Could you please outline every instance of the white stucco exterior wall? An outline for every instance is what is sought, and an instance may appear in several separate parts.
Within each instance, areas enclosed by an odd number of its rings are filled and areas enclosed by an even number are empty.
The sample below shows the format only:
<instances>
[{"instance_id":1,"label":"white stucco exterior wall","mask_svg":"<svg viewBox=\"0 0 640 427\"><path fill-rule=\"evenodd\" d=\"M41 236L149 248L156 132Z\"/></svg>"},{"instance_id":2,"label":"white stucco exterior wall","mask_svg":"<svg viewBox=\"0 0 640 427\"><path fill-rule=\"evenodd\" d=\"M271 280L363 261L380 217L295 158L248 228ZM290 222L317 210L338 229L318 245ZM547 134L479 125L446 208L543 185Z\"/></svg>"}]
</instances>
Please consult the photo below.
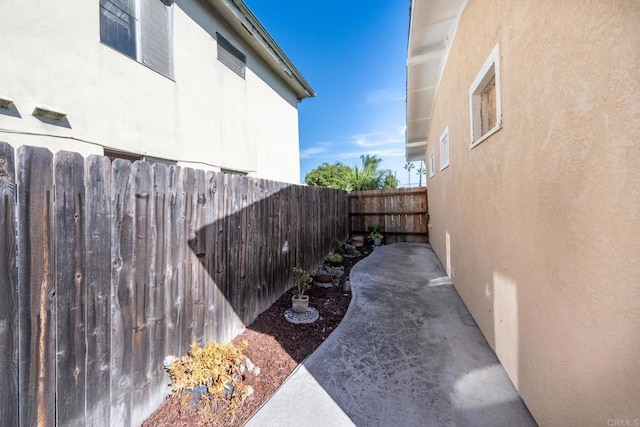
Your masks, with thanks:
<instances>
[{"instance_id":1,"label":"white stucco exterior wall","mask_svg":"<svg viewBox=\"0 0 640 427\"><path fill-rule=\"evenodd\" d=\"M14 100L15 110L0 110L0 139L16 146L24 145L45 146L53 151L62 150L77 151L84 155L103 153L104 148L175 160L181 164L204 169L233 169L263 178L287 182L299 182L298 112L296 94L233 31L209 5L193 0L179 0L173 6L174 80L168 78L100 42L99 1L68 0L62 5L55 2L10 0L3 3L0 22L3 33L0 41L0 96ZM246 78L242 79L217 59L216 32L220 33L247 56ZM33 109L41 105L67 113L68 126L46 123L32 115Z\"/></svg>"}]
</instances>

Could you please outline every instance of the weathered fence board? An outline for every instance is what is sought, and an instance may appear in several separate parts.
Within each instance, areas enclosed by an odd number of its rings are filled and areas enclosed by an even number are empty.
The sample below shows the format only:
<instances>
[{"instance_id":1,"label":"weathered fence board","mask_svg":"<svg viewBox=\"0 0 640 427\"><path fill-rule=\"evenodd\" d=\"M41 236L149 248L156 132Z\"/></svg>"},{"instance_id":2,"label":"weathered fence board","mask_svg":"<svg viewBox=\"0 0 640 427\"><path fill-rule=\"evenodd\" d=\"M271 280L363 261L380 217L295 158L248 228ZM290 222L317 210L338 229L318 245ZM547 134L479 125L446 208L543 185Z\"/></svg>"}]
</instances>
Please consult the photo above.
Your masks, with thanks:
<instances>
[{"instance_id":1,"label":"weathered fence board","mask_svg":"<svg viewBox=\"0 0 640 427\"><path fill-rule=\"evenodd\" d=\"M84 160L78 153L58 152L55 157L55 194L54 203L55 221L55 237L53 241L55 266L56 300L56 416L58 425L82 426L86 423L84 418L85 400L85 343L84 248Z\"/></svg>"},{"instance_id":2,"label":"weathered fence board","mask_svg":"<svg viewBox=\"0 0 640 427\"><path fill-rule=\"evenodd\" d=\"M133 317L133 338L132 349L134 356L132 362L132 392L131 399L141 408L146 408L150 402L150 379L147 375L151 356L151 344L150 299L153 252L151 243L153 231L151 224L153 218L152 205L152 167L150 163L136 161L133 165L134 187L134 221L133 263L132 267L133 273L132 305ZM138 411L132 411L132 423L137 426L141 421L138 416Z\"/></svg>"},{"instance_id":3,"label":"weathered fence board","mask_svg":"<svg viewBox=\"0 0 640 427\"><path fill-rule=\"evenodd\" d=\"M111 425L131 425L132 376L133 350L133 308L133 276L135 231L134 216L134 182L131 163L117 158L112 164L112 176L111 185L112 200L111 209L113 217L111 227L111 240L113 267L111 280L112 316L111 340L112 344L111 365Z\"/></svg>"},{"instance_id":4,"label":"weathered fence board","mask_svg":"<svg viewBox=\"0 0 640 427\"><path fill-rule=\"evenodd\" d=\"M85 228L86 269L85 273L86 293L86 362L86 426L110 425L111 388L109 371L111 351L111 235L110 182L109 178L111 165L107 157L90 156L86 161L85 188ZM103 390L97 394L95 390Z\"/></svg>"},{"instance_id":5,"label":"weathered fence board","mask_svg":"<svg viewBox=\"0 0 640 427\"><path fill-rule=\"evenodd\" d=\"M3 422L7 425L17 425L19 420L18 388L18 307L17 290L18 286L16 248L17 225L15 214L15 209L17 197L15 179L15 161L13 148L4 142L0 142L0 309L0 363L0 412Z\"/></svg>"},{"instance_id":6,"label":"weathered fence board","mask_svg":"<svg viewBox=\"0 0 640 427\"><path fill-rule=\"evenodd\" d=\"M351 193L348 200L350 218L349 222L351 234L361 234L369 232L370 227L383 226L385 238L388 243L400 241L415 242L428 242L428 218L427 189L423 187L403 189L363 191Z\"/></svg>"},{"instance_id":7,"label":"weathered fence board","mask_svg":"<svg viewBox=\"0 0 640 427\"><path fill-rule=\"evenodd\" d=\"M55 155L43 148L23 147L16 153L8 144L0 143L0 313L0 364L0 407L4 423L11 425L139 425L162 400L168 389L162 363L165 356L185 354L192 342L229 341L291 286L291 267L311 268L348 235L347 193L341 191L298 186L254 178L162 165L92 156L84 160L78 153L60 152Z\"/></svg>"},{"instance_id":8,"label":"weathered fence board","mask_svg":"<svg viewBox=\"0 0 640 427\"><path fill-rule=\"evenodd\" d=\"M154 221L155 233L153 245L155 249L154 273L151 277L152 283L152 300L154 304L152 308L151 317L154 326L151 337L153 350L148 374L151 379L151 402L156 401L165 394L167 382L163 375L163 360L166 355L167 332L166 303L165 299L168 285L167 274L167 266L170 265L167 256L171 243L166 233L170 226L168 189L169 185L169 169L166 165L159 163L153 165L154 181L153 191L155 204L154 209Z\"/></svg>"},{"instance_id":9,"label":"weathered fence board","mask_svg":"<svg viewBox=\"0 0 640 427\"><path fill-rule=\"evenodd\" d=\"M20 426L55 425L56 382L55 303L56 296L54 274L53 243L53 155L49 150L23 146L18 151L17 183L18 187L18 244L19 254L18 265L19 333L20 337L19 352L19 380Z\"/></svg>"}]
</instances>

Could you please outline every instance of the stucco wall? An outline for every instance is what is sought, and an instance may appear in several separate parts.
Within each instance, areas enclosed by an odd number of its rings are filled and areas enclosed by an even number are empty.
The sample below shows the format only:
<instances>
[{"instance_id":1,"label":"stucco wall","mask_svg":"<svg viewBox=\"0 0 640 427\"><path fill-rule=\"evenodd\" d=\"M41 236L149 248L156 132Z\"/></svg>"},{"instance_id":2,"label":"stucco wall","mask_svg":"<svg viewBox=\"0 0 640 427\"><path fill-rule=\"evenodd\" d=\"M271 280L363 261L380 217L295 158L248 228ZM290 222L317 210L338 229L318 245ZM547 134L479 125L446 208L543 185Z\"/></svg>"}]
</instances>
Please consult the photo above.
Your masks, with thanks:
<instances>
[{"instance_id":1,"label":"stucco wall","mask_svg":"<svg viewBox=\"0 0 640 427\"><path fill-rule=\"evenodd\" d=\"M440 157L438 139L448 125L450 137L450 166L428 180L431 224L430 240L464 300L540 425L615 425L616 420L640 421L640 202L640 1L486 1L469 0L460 20L436 95L426 155L434 151L437 167ZM496 43L500 48L501 73L502 129L471 150L468 89Z\"/></svg>"},{"instance_id":2,"label":"stucco wall","mask_svg":"<svg viewBox=\"0 0 640 427\"><path fill-rule=\"evenodd\" d=\"M249 172L260 177L289 182L299 182L298 114L296 95L229 28L203 1L179 0L174 4L174 54L175 80L167 78L100 42L99 29L99 1L67 0L62 8L58 2L8 0L3 3L0 23L3 33L0 42L0 96L13 98L19 114L0 113L0 138L16 146L25 144L77 151L83 154L102 154L104 147L163 158L180 160L182 164L208 169L225 168ZM242 79L217 60L215 34L217 30L247 55L246 79ZM35 105L44 105L67 113L69 126L65 127L42 122L31 114Z\"/></svg>"}]
</instances>

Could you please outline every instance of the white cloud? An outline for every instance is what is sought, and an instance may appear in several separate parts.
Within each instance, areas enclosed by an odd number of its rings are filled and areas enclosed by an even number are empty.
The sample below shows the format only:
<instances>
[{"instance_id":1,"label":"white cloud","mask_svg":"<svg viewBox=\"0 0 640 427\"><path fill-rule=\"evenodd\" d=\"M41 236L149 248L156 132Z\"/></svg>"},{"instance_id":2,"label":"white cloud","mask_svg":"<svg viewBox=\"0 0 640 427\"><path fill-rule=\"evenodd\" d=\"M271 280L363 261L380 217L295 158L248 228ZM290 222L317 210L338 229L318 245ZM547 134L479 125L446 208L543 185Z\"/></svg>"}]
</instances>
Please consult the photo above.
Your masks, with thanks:
<instances>
[{"instance_id":1,"label":"white cloud","mask_svg":"<svg viewBox=\"0 0 640 427\"><path fill-rule=\"evenodd\" d=\"M395 145L404 142L405 134L405 127L403 126L394 131L374 131L364 134L357 134L352 137L353 142L360 147L376 147L388 145Z\"/></svg>"},{"instance_id":2,"label":"white cloud","mask_svg":"<svg viewBox=\"0 0 640 427\"><path fill-rule=\"evenodd\" d=\"M374 149L370 150L345 152L335 154L335 157L342 160L353 159L360 159L360 156L367 154L376 156L380 158L391 157L403 157L405 154L403 146L398 148ZM381 167L385 168L384 163Z\"/></svg>"},{"instance_id":3,"label":"white cloud","mask_svg":"<svg viewBox=\"0 0 640 427\"><path fill-rule=\"evenodd\" d=\"M397 102L405 100L405 95L403 92L393 91L386 89L382 89L369 93L367 97L367 103L375 105L381 104L387 102Z\"/></svg>"},{"instance_id":4,"label":"white cloud","mask_svg":"<svg viewBox=\"0 0 640 427\"><path fill-rule=\"evenodd\" d=\"M381 128L359 133L329 142L321 142L305 149L301 150L301 159L309 159L313 162L319 163L325 161L333 163L339 161L351 167L361 165L361 156L367 154L376 156L382 160L380 167L391 171L402 183L407 180L405 171L403 170L405 151L404 143L405 137L405 126L390 125Z\"/></svg>"},{"instance_id":5,"label":"white cloud","mask_svg":"<svg viewBox=\"0 0 640 427\"><path fill-rule=\"evenodd\" d=\"M326 152L326 146L313 146L306 149L300 151L300 158L305 159L312 158L317 156Z\"/></svg>"},{"instance_id":6,"label":"white cloud","mask_svg":"<svg viewBox=\"0 0 640 427\"><path fill-rule=\"evenodd\" d=\"M376 147L394 144L398 144L404 140L401 136L392 133L378 132L373 132L368 134L362 134L354 135L352 139L355 144L361 147Z\"/></svg>"}]
</instances>

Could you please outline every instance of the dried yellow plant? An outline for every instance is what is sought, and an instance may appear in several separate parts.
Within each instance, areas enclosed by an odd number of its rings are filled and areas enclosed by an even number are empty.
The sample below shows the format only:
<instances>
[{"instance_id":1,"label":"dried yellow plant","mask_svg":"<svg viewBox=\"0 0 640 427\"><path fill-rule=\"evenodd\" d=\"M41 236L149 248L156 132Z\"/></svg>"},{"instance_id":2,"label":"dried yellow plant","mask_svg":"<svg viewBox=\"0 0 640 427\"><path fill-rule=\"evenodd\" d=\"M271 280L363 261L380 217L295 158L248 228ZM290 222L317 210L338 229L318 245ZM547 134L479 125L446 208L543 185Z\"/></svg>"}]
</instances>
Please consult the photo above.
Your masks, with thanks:
<instances>
[{"instance_id":1,"label":"dried yellow plant","mask_svg":"<svg viewBox=\"0 0 640 427\"><path fill-rule=\"evenodd\" d=\"M247 346L247 342L243 341L238 347L232 344L220 344L212 341L202 347L197 343L192 343L188 353L180 358L168 357L165 361L165 367L170 377L170 385L176 393L185 393L200 390L200 399L208 400L211 405L220 400L226 400L229 404L229 409L233 410L242 405L251 392L251 388L240 384L246 371L251 372L257 375L260 369L255 368L247 369L247 365L253 366L248 358L243 355L243 351ZM201 393L206 389L207 393Z\"/></svg>"}]
</instances>

